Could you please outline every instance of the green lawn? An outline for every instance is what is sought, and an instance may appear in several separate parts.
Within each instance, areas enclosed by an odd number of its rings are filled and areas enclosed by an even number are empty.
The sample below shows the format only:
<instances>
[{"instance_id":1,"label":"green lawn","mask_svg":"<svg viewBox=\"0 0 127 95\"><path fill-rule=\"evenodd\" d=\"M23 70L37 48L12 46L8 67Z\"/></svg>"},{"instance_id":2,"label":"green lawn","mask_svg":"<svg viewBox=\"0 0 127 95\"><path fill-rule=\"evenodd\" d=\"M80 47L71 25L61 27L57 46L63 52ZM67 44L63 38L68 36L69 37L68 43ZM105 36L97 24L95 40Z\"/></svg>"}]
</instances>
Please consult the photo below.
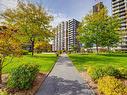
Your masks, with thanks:
<instances>
[{"instance_id":1,"label":"green lawn","mask_svg":"<svg viewBox=\"0 0 127 95\"><path fill-rule=\"evenodd\" d=\"M35 54L35 56L33 57L30 55L25 55L21 57L17 58L14 58L11 63L4 68L3 69L3 73L8 73L14 68L22 64L38 64L40 66L39 70L40 68L40 72L44 72L47 73L51 68L55 62L56 62L57 58L55 54ZM7 58L5 63L9 62L10 60L10 58Z\"/></svg>"},{"instance_id":2,"label":"green lawn","mask_svg":"<svg viewBox=\"0 0 127 95\"><path fill-rule=\"evenodd\" d=\"M90 66L102 66L111 65L117 67L122 67L120 66L127 68L127 55L120 55L114 54L110 55L106 54L108 55L102 55L90 54L86 55L76 54L70 54L69 56L70 58L73 62L75 66L76 66L79 71L83 71L89 67Z\"/></svg>"}]
</instances>

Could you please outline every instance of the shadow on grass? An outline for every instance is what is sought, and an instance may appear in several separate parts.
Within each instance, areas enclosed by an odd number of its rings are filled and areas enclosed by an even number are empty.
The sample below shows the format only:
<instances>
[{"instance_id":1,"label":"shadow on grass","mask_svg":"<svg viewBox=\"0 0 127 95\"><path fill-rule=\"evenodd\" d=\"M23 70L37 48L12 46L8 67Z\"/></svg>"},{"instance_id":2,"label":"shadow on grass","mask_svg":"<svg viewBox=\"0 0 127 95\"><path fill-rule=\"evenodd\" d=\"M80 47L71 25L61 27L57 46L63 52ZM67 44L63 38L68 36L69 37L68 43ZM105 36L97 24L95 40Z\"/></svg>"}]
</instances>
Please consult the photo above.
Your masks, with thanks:
<instances>
[{"instance_id":1,"label":"shadow on grass","mask_svg":"<svg viewBox=\"0 0 127 95\"><path fill-rule=\"evenodd\" d=\"M52 60L56 58L56 56L55 55L51 55L41 54L43 55L39 54L35 54L34 56L30 55L26 55L29 57L37 58L48 59Z\"/></svg>"},{"instance_id":2,"label":"shadow on grass","mask_svg":"<svg viewBox=\"0 0 127 95\"><path fill-rule=\"evenodd\" d=\"M123 54L119 53L121 54L98 54L100 55L92 54L82 54L84 55L78 54L70 54L69 56L71 60L72 60L74 64L77 68L79 71L83 71L87 69L89 66L97 67L111 65L109 66L122 67L127 67L127 54Z\"/></svg>"},{"instance_id":3,"label":"shadow on grass","mask_svg":"<svg viewBox=\"0 0 127 95\"><path fill-rule=\"evenodd\" d=\"M109 57L110 58L107 58L102 56L96 55L98 56L88 56L90 55L86 56L85 55L81 56L71 56L69 57L73 60L71 61L78 63L76 64L80 64L84 63L82 64L89 62L90 61L95 63L99 63L98 62L100 63L109 62L111 61L112 62L118 62L114 59Z\"/></svg>"},{"instance_id":4,"label":"shadow on grass","mask_svg":"<svg viewBox=\"0 0 127 95\"><path fill-rule=\"evenodd\" d=\"M78 54L80 55L76 54L78 55L71 55L69 56L72 61L79 71L84 71L90 66L97 67L110 65L113 66L126 66L126 62L127 60L124 59L126 58L124 55L125 58L121 59L120 58L122 57L110 55L103 55L105 54L99 55L93 55L95 54L91 55L92 54L88 55L90 54L86 55L82 55Z\"/></svg>"},{"instance_id":5,"label":"shadow on grass","mask_svg":"<svg viewBox=\"0 0 127 95\"><path fill-rule=\"evenodd\" d=\"M112 57L127 57L127 54L99 54L99 55Z\"/></svg>"}]
</instances>

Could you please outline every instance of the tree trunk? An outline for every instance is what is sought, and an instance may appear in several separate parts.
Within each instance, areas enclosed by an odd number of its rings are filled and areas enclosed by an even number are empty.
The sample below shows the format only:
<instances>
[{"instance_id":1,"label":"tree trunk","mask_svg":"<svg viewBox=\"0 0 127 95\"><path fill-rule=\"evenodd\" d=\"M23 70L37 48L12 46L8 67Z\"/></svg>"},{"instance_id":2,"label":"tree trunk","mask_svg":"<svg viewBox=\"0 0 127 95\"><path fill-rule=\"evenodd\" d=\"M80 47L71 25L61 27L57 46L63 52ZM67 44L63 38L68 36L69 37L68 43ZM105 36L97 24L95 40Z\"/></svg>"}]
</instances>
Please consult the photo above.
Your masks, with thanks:
<instances>
[{"instance_id":1,"label":"tree trunk","mask_svg":"<svg viewBox=\"0 0 127 95\"><path fill-rule=\"evenodd\" d=\"M32 39L31 44L31 46L32 56L34 56L34 41Z\"/></svg>"},{"instance_id":2,"label":"tree trunk","mask_svg":"<svg viewBox=\"0 0 127 95\"><path fill-rule=\"evenodd\" d=\"M96 49L98 55L99 49L98 48L98 44L96 44Z\"/></svg>"},{"instance_id":3,"label":"tree trunk","mask_svg":"<svg viewBox=\"0 0 127 95\"><path fill-rule=\"evenodd\" d=\"M90 52L93 53L92 50L91 46L90 48Z\"/></svg>"},{"instance_id":4,"label":"tree trunk","mask_svg":"<svg viewBox=\"0 0 127 95\"><path fill-rule=\"evenodd\" d=\"M0 60L0 84L2 84L2 60Z\"/></svg>"},{"instance_id":5,"label":"tree trunk","mask_svg":"<svg viewBox=\"0 0 127 95\"><path fill-rule=\"evenodd\" d=\"M110 52L110 47L108 45L107 50L108 48L108 52Z\"/></svg>"}]
</instances>

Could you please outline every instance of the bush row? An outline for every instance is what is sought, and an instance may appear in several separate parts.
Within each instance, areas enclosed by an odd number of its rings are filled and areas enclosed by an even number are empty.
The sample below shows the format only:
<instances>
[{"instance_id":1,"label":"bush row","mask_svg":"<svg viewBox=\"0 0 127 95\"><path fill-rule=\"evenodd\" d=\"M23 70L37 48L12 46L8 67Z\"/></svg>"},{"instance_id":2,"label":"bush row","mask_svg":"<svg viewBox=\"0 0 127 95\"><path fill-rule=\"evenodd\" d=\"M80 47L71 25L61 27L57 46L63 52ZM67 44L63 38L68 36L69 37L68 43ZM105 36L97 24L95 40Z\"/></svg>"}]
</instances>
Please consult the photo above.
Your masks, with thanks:
<instances>
[{"instance_id":1,"label":"bush row","mask_svg":"<svg viewBox=\"0 0 127 95\"><path fill-rule=\"evenodd\" d=\"M123 82L119 80L112 76L106 76L104 77L99 79L98 82L98 89L101 94L108 95L127 95L127 88L124 83L121 83Z\"/></svg>"},{"instance_id":2,"label":"bush row","mask_svg":"<svg viewBox=\"0 0 127 95\"><path fill-rule=\"evenodd\" d=\"M0 95L9 95L8 92L4 89L0 89Z\"/></svg>"},{"instance_id":3,"label":"bush row","mask_svg":"<svg viewBox=\"0 0 127 95\"><path fill-rule=\"evenodd\" d=\"M122 67L118 68L120 75L121 78L123 78L127 79L127 69Z\"/></svg>"},{"instance_id":4,"label":"bush row","mask_svg":"<svg viewBox=\"0 0 127 95\"><path fill-rule=\"evenodd\" d=\"M18 67L13 70L12 71L9 78L7 85L9 88L25 89L28 89L32 87L32 84L35 79L37 74L39 71L38 66L36 65L30 64L32 65L28 64L26 65L22 65Z\"/></svg>"},{"instance_id":5,"label":"bush row","mask_svg":"<svg viewBox=\"0 0 127 95\"><path fill-rule=\"evenodd\" d=\"M123 78L127 79L127 69L123 68L117 68L119 69L112 67L114 66L107 66L103 67L99 66L101 67L90 67L87 69L87 73L91 76L93 80L96 80L100 78L100 77L109 76L113 76L117 78Z\"/></svg>"},{"instance_id":6,"label":"bush row","mask_svg":"<svg viewBox=\"0 0 127 95\"><path fill-rule=\"evenodd\" d=\"M103 67L99 66L101 67L89 67L87 70L88 74L93 78L91 79L97 80L98 84L98 89L100 93L100 94L105 95L127 95L127 88L123 82L116 78L122 78L127 79L127 69L120 67L122 68L115 68L111 66L107 66Z\"/></svg>"},{"instance_id":7,"label":"bush row","mask_svg":"<svg viewBox=\"0 0 127 95\"><path fill-rule=\"evenodd\" d=\"M29 53L29 51L27 50L22 50L22 54L24 55L28 55Z\"/></svg>"}]
</instances>

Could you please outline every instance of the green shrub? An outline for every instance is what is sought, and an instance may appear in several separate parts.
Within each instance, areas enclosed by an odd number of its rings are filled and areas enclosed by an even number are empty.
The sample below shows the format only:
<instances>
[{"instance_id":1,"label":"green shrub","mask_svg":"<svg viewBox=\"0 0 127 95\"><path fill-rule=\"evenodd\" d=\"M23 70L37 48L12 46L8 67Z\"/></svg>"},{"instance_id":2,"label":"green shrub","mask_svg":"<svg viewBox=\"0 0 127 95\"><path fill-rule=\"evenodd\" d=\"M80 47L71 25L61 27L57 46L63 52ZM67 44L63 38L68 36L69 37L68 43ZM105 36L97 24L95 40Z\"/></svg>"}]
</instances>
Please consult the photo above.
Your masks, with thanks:
<instances>
[{"instance_id":1,"label":"green shrub","mask_svg":"<svg viewBox=\"0 0 127 95\"><path fill-rule=\"evenodd\" d=\"M103 67L103 69L105 73L104 75L106 76L110 76L119 77L120 75L120 74L119 70L111 66L105 66L107 67Z\"/></svg>"},{"instance_id":2,"label":"green shrub","mask_svg":"<svg viewBox=\"0 0 127 95\"><path fill-rule=\"evenodd\" d=\"M37 65L32 65L28 64L26 65L22 65L13 70L10 75L7 85L9 88L13 88L24 89L28 89L33 86L32 85L32 84L35 79L37 74L39 70Z\"/></svg>"},{"instance_id":3,"label":"green shrub","mask_svg":"<svg viewBox=\"0 0 127 95\"><path fill-rule=\"evenodd\" d=\"M4 90L0 89L0 95L9 95L5 89Z\"/></svg>"},{"instance_id":4,"label":"green shrub","mask_svg":"<svg viewBox=\"0 0 127 95\"><path fill-rule=\"evenodd\" d=\"M119 80L112 76L106 76L104 77L99 79L98 82L98 89L101 94L108 95L127 95L127 87Z\"/></svg>"},{"instance_id":5,"label":"green shrub","mask_svg":"<svg viewBox=\"0 0 127 95\"><path fill-rule=\"evenodd\" d=\"M127 69L122 67L120 68L118 68L118 69L120 73L120 77L127 79Z\"/></svg>"},{"instance_id":6,"label":"green shrub","mask_svg":"<svg viewBox=\"0 0 127 95\"><path fill-rule=\"evenodd\" d=\"M107 66L105 67L99 66L101 67L90 67L87 69L87 73L91 76L93 80L96 80L100 78L100 77L107 76L112 76L119 77L120 76L119 72L120 71L115 68L111 66Z\"/></svg>"},{"instance_id":7,"label":"green shrub","mask_svg":"<svg viewBox=\"0 0 127 95\"><path fill-rule=\"evenodd\" d=\"M29 51L27 50L22 50L22 54L24 55L28 55L29 53Z\"/></svg>"},{"instance_id":8,"label":"green shrub","mask_svg":"<svg viewBox=\"0 0 127 95\"><path fill-rule=\"evenodd\" d=\"M103 77L105 72L104 71L101 67L89 67L87 70L87 72L92 78L93 79L95 80L101 78L99 77Z\"/></svg>"}]
</instances>

